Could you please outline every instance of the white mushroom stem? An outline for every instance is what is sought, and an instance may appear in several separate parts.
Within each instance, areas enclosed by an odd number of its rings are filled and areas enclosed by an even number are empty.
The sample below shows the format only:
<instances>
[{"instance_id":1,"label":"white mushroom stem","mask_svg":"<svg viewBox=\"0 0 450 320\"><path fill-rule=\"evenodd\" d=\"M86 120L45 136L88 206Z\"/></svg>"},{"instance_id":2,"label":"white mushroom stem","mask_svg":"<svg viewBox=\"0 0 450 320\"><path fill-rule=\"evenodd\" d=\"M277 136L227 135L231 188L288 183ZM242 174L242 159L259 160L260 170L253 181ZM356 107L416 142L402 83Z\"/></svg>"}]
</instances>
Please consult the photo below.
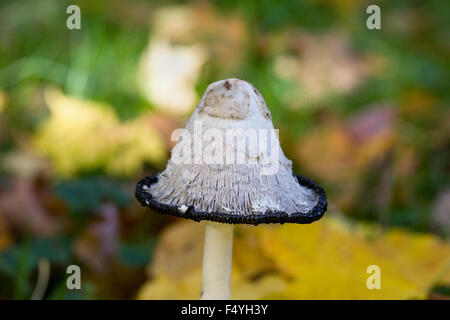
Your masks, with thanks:
<instances>
[{"instance_id":1,"label":"white mushroom stem","mask_svg":"<svg viewBox=\"0 0 450 320\"><path fill-rule=\"evenodd\" d=\"M230 286L232 263L233 226L232 224L210 222L206 222L205 239L203 259L202 288L201 300L230 300Z\"/></svg>"}]
</instances>

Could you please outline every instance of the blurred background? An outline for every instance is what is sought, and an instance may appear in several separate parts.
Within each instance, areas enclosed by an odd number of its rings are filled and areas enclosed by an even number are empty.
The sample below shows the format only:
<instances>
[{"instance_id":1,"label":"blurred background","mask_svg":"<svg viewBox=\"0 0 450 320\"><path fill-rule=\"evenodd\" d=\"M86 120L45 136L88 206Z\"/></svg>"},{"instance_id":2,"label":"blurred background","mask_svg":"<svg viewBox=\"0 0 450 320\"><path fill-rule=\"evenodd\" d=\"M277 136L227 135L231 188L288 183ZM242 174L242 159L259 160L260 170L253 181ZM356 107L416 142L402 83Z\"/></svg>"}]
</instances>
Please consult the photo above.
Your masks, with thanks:
<instances>
[{"instance_id":1,"label":"blurred background","mask_svg":"<svg viewBox=\"0 0 450 320\"><path fill-rule=\"evenodd\" d=\"M198 299L200 292L203 224L162 216L141 207L134 198L135 183L141 178L164 169L172 145L169 137L174 129L182 128L209 82L231 77L243 78L256 86L267 101L286 156L293 160L295 172L307 175L326 188L330 206L325 218L311 225L268 225L235 227L232 299L444 299L450 297L450 110L449 106L450 44L450 1L287 0L169 1L120 1L2 0L0 4L0 299ZM366 8L373 3L381 7L381 30L368 30ZM66 268L73 264L81 266L81 290L68 290ZM68 30L66 8L73 3L81 8L81 30ZM378 265L381 270L381 290L369 290L366 285L368 265Z\"/></svg>"}]
</instances>

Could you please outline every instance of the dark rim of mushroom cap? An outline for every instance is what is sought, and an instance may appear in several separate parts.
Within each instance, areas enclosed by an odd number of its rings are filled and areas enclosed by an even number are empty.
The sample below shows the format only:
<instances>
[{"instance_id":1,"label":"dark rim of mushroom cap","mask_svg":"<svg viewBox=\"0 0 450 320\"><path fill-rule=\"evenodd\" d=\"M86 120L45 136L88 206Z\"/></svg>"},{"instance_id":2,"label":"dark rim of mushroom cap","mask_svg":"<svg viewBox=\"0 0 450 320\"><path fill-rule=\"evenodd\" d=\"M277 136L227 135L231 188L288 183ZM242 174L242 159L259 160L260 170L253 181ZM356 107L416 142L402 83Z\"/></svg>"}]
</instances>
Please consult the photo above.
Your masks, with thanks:
<instances>
[{"instance_id":1,"label":"dark rim of mushroom cap","mask_svg":"<svg viewBox=\"0 0 450 320\"><path fill-rule=\"evenodd\" d=\"M300 175L295 175L299 184L314 191L318 196L318 201L315 207L308 212L297 212L289 215L285 212L276 211L272 211L261 214L238 215L234 214L217 212L202 212L198 211L192 206L187 206L186 212L181 212L178 206L167 205L156 201L148 191L150 186L158 181L158 174L144 178L139 181L136 188L135 195L142 206L147 207L159 213L179 217L185 218L197 221L206 220L223 223L238 224L251 224L255 225L263 223L289 223L308 224L320 219L327 210L327 201L326 194L323 188L310 179Z\"/></svg>"}]
</instances>

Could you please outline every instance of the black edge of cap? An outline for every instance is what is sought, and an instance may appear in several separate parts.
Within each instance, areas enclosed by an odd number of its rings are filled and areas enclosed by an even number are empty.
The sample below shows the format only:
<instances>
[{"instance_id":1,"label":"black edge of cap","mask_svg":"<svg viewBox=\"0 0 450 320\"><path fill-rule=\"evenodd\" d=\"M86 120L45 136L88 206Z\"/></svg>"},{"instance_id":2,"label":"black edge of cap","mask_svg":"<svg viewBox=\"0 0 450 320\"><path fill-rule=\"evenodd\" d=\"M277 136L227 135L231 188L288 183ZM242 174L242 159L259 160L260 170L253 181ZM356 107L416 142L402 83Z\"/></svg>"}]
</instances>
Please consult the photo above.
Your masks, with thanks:
<instances>
[{"instance_id":1,"label":"black edge of cap","mask_svg":"<svg viewBox=\"0 0 450 320\"><path fill-rule=\"evenodd\" d=\"M308 212L304 213L300 212L293 213L289 215L285 212L267 212L263 214L239 215L235 215L226 213L214 212L201 212L197 211L191 206L183 213L179 211L178 207L160 203L153 199L152 195L144 189L144 186L150 186L158 181L158 174L144 178L138 182L136 187L135 196L142 206L147 207L159 213L193 220L198 222L202 220L206 220L223 223L238 224L248 224L257 225L263 223L287 223L308 224L318 220L323 216L327 209L327 198L324 189L309 178L299 175L295 175L299 184L315 191L318 195L318 201L315 207Z\"/></svg>"}]
</instances>

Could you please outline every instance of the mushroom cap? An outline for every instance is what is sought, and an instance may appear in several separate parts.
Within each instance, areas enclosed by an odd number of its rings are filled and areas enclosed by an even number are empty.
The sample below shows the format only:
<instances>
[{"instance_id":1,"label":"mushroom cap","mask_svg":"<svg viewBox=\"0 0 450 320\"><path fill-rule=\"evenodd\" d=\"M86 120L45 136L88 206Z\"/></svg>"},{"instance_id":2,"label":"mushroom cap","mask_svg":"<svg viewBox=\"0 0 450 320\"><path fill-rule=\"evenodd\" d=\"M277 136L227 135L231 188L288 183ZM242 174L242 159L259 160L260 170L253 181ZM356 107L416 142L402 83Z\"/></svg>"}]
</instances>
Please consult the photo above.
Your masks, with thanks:
<instances>
[{"instance_id":1,"label":"mushroom cap","mask_svg":"<svg viewBox=\"0 0 450 320\"><path fill-rule=\"evenodd\" d=\"M215 82L209 85L188 122L181 138L173 149L171 158L163 172L139 181L136 190L136 196L140 203L160 213L197 220L208 220L227 223L310 223L321 218L327 208L326 191L308 178L292 174L292 162L285 157L274 129L269 111L260 92L248 82L238 79L227 79Z\"/></svg>"},{"instance_id":2,"label":"mushroom cap","mask_svg":"<svg viewBox=\"0 0 450 320\"><path fill-rule=\"evenodd\" d=\"M206 220L223 223L236 224L249 224L256 225L264 223L277 223L282 224L287 223L308 224L318 220L323 216L327 209L327 199L326 194L323 188L310 179L300 175L296 175L296 179L301 185L314 191L318 196L318 202L309 212L297 212L289 214L281 211L268 211L263 214L237 215L220 212L202 212L195 209L194 206L179 206L163 204L154 199L152 195L148 191L151 185L155 184L158 180L158 174L155 175L147 177L139 181L136 188L135 196L142 206L147 207L161 214L190 219L196 221Z\"/></svg>"}]
</instances>

